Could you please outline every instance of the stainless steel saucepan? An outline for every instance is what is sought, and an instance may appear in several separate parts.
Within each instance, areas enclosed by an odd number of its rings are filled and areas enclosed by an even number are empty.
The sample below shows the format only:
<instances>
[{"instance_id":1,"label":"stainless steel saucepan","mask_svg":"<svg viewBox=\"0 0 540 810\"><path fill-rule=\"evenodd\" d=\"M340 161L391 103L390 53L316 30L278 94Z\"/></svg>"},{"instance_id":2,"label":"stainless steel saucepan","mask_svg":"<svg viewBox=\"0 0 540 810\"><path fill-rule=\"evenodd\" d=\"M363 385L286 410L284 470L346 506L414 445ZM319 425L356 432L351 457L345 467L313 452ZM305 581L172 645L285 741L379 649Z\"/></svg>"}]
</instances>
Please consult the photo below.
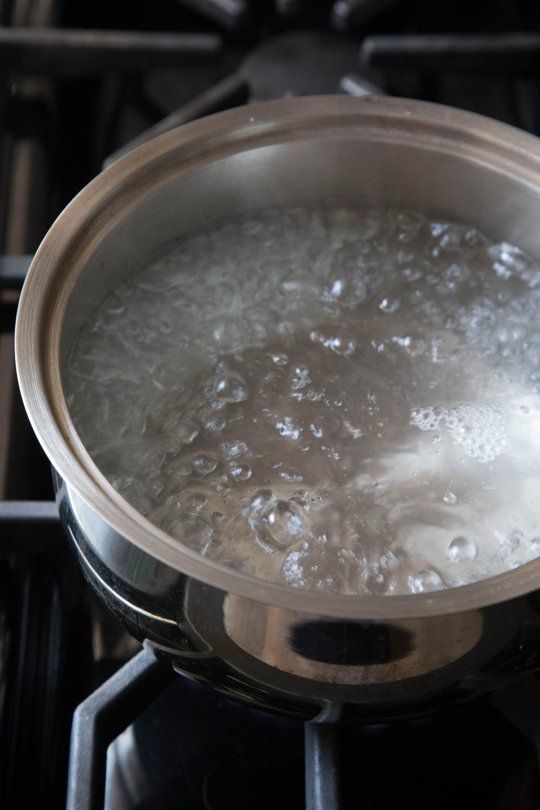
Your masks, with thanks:
<instances>
[{"instance_id":1,"label":"stainless steel saucepan","mask_svg":"<svg viewBox=\"0 0 540 810\"><path fill-rule=\"evenodd\" d=\"M463 587L418 595L357 597L304 592L254 578L204 557L175 541L136 512L108 483L85 451L70 420L62 385L63 368L76 331L122 274L162 245L225 218L273 206L325 202L402 206L476 226L492 239L511 241L540 258L540 143L536 138L494 121L450 108L413 101L370 97L359 99L335 96L285 100L243 107L209 117L164 134L120 160L88 185L56 220L35 256L22 294L16 329L17 368L24 402L35 431L53 465L60 514L90 582L117 617L175 667L231 695L263 707L307 717L335 708L369 719L417 714L500 687L520 674L540 666L540 559L498 576Z\"/></svg>"}]
</instances>

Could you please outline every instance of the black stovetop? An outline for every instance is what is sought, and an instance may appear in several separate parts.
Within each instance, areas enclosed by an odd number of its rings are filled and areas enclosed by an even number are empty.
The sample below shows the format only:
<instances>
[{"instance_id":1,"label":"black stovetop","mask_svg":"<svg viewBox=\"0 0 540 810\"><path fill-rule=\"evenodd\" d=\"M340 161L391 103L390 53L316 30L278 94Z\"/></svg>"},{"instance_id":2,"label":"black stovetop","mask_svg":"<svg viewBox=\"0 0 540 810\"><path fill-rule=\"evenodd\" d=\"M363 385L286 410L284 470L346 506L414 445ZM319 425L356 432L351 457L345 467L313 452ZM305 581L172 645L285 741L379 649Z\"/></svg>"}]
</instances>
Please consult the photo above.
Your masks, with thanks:
<instances>
[{"instance_id":1,"label":"black stovetop","mask_svg":"<svg viewBox=\"0 0 540 810\"><path fill-rule=\"evenodd\" d=\"M2 167L0 182L0 807L59 808L68 800L70 808L198 808L348 808L378 810L399 806L443 810L527 810L539 807L540 693L534 680L447 715L388 725L332 724L321 729L240 706L158 665L105 613L86 585L56 518L49 467L32 434L18 396L13 367L13 328L19 290L31 255L50 223L71 197L105 165L157 131L251 100L306 94L382 92L437 101L480 112L540 134L540 30L540 6L531 0L453 0L159 0L149 3L13 0L0 5L0 140ZM96 35L83 41L74 29L92 29ZM133 33L119 37L106 34L114 29ZM165 41L159 31L179 36Z\"/></svg>"}]
</instances>

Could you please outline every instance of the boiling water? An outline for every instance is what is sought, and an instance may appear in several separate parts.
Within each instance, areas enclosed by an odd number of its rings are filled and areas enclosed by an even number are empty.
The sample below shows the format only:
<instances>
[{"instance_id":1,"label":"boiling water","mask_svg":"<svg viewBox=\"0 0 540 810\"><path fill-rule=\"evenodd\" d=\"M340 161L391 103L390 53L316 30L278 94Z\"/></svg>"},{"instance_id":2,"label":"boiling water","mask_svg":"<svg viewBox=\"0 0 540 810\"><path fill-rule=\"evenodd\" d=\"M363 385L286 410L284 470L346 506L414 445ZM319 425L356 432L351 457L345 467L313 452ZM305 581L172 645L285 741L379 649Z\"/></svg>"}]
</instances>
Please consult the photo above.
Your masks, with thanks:
<instances>
[{"instance_id":1,"label":"boiling water","mask_svg":"<svg viewBox=\"0 0 540 810\"><path fill-rule=\"evenodd\" d=\"M266 212L184 241L118 284L100 306L74 345L64 382L74 424L92 457L117 490L144 515L182 543L238 569L299 588L353 594L421 592L463 584L513 568L540 554L540 336L538 326L540 268L518 248L505 243L493 244L472 227L430 220L416 213L391 210L326 210L322 208Z\"/></svg>"}]
</instances>

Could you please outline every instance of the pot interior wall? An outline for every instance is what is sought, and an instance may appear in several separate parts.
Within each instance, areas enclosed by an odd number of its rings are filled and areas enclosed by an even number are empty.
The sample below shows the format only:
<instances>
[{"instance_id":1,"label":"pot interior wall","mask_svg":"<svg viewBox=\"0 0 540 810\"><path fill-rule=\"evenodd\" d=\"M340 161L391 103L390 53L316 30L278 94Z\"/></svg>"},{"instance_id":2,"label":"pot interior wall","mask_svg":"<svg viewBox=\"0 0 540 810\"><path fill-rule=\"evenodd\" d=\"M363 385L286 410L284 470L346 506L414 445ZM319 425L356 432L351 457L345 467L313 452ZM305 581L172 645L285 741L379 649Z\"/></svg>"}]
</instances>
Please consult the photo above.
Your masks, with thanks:
<instances>
[{"instance_id":1,"label":"pot interior wall","mask_svg":"<svg viewBox=\"0 0 540 810\"><path fill-rule=\"evenodd\" d=\"M502 160L491 162L489 151L461 149L453 143L431 141L427 146L410 140L328 136L260 147L230 155L186 173L180 158L170 161L166 178L160 175L152 182L152 165L146 169L144 195L131 188L119 193L112 184L110 210L103 209L93 238L66 309L62 335L62 359L64 363L76 332L121 276L129 273L171 242L198 231L210 229L222 221L270 207L322 203L399 206L474 225L492 239L514 242L534 256L540 256L540 193L536 187Z\"/></svg>"}]
</instances>

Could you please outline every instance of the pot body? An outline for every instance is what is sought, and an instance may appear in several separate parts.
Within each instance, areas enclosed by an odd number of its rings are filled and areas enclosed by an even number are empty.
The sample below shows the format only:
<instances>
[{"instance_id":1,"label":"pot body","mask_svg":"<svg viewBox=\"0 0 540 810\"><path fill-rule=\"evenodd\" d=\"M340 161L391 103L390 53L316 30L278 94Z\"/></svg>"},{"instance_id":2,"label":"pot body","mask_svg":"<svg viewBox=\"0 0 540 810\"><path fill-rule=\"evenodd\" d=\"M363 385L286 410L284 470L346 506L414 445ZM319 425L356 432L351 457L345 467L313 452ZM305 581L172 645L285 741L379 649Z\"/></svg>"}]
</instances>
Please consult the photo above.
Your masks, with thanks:
<instances>
[{"instance_id":1,"label":"pot body","mask_svg":"<svg viewBox=\"0 0 540 810\"><path fill-rule=\"evenodd\" d=\"M540 560L483 582L441 592L400 597L338 597L300 592L248 577L195 554L147 522L115 492L89 458L72 426L63 391L62 370L76 332L122 275L172 241L203 227L268 207L313 204L393 205L419 210L431 216L472 223L492 239L517 243L534 256L540 256L540 149L536 139L490 120L444 107L394 99L328 97L272 102L219 114L161 136L118 162L81 192L55 224L37 253L23 292L16 330L17 365L22 394L31 422L54 467L60 515L81 560L86 576L116 616L136 635L181 670L229 694L263 707L306 717L348 712L369 720L417 714L503 686L519 674L540 667Z\"/></svg>"},{"instance_id":2,"label":"pot body","mask_svg":"<svg viewBox=\"0 0 540 810\"><path fill-rule=\"evenodd\" d=\"M180 671L209 684L229 696L260 707L304 718L350 716L371 721L421 715L504 687L522 673L540 668L540 592L533 592L499 604L437 616L367 620L308 612L253 600L213 586L179 572L137 548L98 517L58 475L54 475L60 515L80 559L85 576L112 612L140 641L150 645Z\"/></svg>"}]
</instances>

